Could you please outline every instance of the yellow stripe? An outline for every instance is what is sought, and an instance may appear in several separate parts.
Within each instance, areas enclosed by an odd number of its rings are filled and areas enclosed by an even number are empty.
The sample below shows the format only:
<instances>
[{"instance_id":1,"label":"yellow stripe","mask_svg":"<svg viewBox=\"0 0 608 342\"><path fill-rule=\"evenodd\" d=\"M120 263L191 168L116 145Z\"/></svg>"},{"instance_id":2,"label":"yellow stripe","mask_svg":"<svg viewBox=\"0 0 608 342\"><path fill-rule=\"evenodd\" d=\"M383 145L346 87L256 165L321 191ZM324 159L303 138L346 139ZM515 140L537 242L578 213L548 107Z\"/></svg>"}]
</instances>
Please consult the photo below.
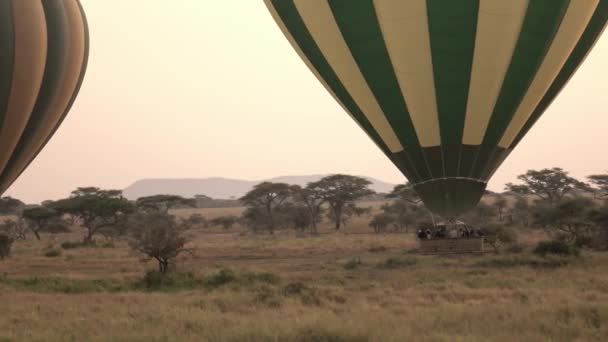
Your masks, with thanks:
<instances>
[{"instance_id":1,"label":"yellow stripe","mask_svg":"<svg viewBox=\"0 0 608 342\"><path fill-rule=\"evenodd\" d=\"M6 113L0 134L0 172L5 168L27 124L37 99L43 78L45 67L47 51L47 32L45 14L41 1L19 1L12 1L14 23L15 45L15 62L13 70L12 86Z\"/></svg>"},{"instance_id":2,"label":"yellow stripe","mask_svg":"<svg viewBox=\"0 0 608 342\"><path fill-rule=\"evenodd\" d=\"M478 145L482 143L505 78L524 22L529 0L481 0L480 6L474 58L463 139L463 144L472 145Z\"/></svg>"},{"instance_id":3,"label":"yellow stripe","mask_svg":"<svg viewBox=\"0 0 608 342\"><path fill-rule=\"evenodd\" d=\"M43 145L63 115L72 97L77 85L81 73L85 50L85 34L84 21L78 5L77 0L65 0L64 3L67 20L69 28L68 47L68 53L65 61L66 65L63 84L57 95L50 104L43 118L32 142L25 147L22 157L18 160L7 179L11 180L17 177Z\"/></svg>"},{"instance_id":4,"label":"yellow stripe","mask_svg":"<svg viewBox=\"0 0 608 342\"><path fill-rule=\"evenodd\" d=\"M351 53L339 29L327 0L295 0L294 3L305 24L330 65L342 83L389 149L393 153L403 151L404 149L381 109Z\"/></svg>"},{"instance_id":5,"label":"yellow stripe","mask_svg":"<svg viewBox=\"0 0 608 342\"><path fill-rule=\"evenodd\" d=\"M426 0L413 0L409 1L395 0L374 0L374 4L385 42L413 124L422 147L440 146L441 142L431 51Z\"/></svg>"},{"instance_id":6,"label":"yellow stripe","mask_svg":"<svg viewBox=\"0 0 608 342\"><path fill-rule=\"evenodd\" d=\"M565 63L575 47L599 4L599 0L572 0L566 13L563 21L540 69L520 106L500 142L499 146L505 148L509 147L545 94Z\"/></svg>"}]
</instances>

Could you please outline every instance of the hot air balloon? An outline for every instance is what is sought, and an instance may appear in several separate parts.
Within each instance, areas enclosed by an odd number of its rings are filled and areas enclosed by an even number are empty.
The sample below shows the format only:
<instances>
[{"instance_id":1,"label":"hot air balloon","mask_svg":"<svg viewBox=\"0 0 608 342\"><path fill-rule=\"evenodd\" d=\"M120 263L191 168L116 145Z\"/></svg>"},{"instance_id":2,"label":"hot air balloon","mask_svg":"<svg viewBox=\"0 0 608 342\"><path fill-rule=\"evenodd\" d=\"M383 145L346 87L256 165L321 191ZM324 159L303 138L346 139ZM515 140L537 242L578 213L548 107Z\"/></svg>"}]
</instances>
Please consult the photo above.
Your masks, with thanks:
<instances>
[{"instance_id":1,"label":"hot air balloon","mask_svg":"<svg viewBox=\"0 0 608 342\"><path fill-rule=\"evenodd\" d=\"M73 104L83 81L88 59L89 42L88 27L84 12L78 0L0 0L0 195L9 187L43 148L58 128Z\"/></svg>"},{"instance_id":2,"label":"hot air balloon","mask_svg":"<svg viewBox=\"0 0 608 342\"><path fill-rule=\"evenodd\" d=\"M428 208L441 216L453 218L475 207L484 193L488 180L553 101L583 61L605 28L608 15L608 0L264 0L270 12L291 44L324 86L414 186Z\"/></svg>"}]
</instances>

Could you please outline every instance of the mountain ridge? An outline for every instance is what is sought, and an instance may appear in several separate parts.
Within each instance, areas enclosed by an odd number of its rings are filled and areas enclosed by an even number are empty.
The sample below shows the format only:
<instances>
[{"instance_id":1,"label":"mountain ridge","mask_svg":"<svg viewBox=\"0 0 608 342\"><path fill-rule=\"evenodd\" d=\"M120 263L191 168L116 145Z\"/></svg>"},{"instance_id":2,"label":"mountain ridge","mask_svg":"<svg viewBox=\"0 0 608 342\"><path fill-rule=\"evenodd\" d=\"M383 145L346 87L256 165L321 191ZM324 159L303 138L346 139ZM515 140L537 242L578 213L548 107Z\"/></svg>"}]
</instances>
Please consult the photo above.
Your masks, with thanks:
<instances>
[{"instance_id":1,"label":"mountain ridge","mask_svg":"<svg viewBox=\"0 0 608 342\"><path fill-rule=\"evenodd\" d=\"M138 180L124 189L123 193L126 198L134 200L140 197L162 194L179 195L185 197L193 197L196 195L205 195L215 199L229 199L238 198L242 196L258 184L265 181L272 182L279 182L303 186L310 182L316 181L327 175L317 175L280 176L268 179L260 180L249 180L219 177L197 178L147 178ZM390 192L395 185L372 177L368 177L362 176L372 182L371 189L377 192Z\"/></svg>"}]
</instances>

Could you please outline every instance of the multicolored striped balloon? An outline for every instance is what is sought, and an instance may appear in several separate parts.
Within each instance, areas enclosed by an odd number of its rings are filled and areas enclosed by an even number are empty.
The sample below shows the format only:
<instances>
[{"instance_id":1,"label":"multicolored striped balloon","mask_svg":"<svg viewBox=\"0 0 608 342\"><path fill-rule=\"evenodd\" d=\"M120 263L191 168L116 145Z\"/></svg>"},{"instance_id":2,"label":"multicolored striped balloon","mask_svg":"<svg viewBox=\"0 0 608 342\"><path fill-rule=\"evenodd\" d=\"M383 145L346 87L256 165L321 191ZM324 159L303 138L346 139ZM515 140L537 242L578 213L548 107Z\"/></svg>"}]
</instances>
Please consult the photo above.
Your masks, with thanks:
<instances>
[{"instance_id":1,"label":"multicolored striped balloon","mask_svg":"<svg viewBox=\"0 0 608 342\"><path fill-rule=\"evenodd\" d=\"M88 28L84 12L78 0L0 0L0 194L4 192L25 169L46 144L58 128L70 109L82 84L87 64L89 45Z\"/></svg>"},{"instance_id":2,"label":"multicolored striped balloon","mask_svg":"<svg viewBox=\"0 0 608 342\"><path fill-rule=\"evenodd\" d=\"M297 52L326 88L411 182L429 209L442 216L453 217L463 213L477 205L491 176L544 112L573 75L605 28L608 16L608 0L265 0L272 15Z\"/></svg>"}]
</instances>

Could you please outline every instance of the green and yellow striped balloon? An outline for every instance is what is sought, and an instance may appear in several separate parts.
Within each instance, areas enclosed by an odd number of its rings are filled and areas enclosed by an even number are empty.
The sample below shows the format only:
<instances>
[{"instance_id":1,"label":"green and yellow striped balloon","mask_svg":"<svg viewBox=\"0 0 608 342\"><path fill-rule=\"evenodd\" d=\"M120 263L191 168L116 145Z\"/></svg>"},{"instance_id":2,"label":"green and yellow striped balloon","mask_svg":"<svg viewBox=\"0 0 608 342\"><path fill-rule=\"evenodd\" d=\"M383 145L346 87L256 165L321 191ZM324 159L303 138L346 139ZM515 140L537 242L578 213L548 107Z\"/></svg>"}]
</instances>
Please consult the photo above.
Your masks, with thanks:
<instances>
[{"instance_id":1,"label":"green and yellow striped balloon","mask_svg":"<svg viewBox=\"0 0 608 342\"><path fill-rule=\"evenodd\" d=\"M88 59L89 41L87 24L84 12L78 0L0 0L0 194L4 192L25 169L47 143L64 119L74 102L83 80Z\"/></svg>"},{"instance_id":2,"label":"green and yellow striped balloon","mask_svg":"<svg viewBox=\"0 0 608 342\"><path fill-rule=\"evenodd\" d=\"M271 14L300 56L334 97L413 184L429 209L443 216L453 217L472 209L479 201L491 176L552 102L582 62L605 28L608 15L608 0L265 0Z\"/></svg>"}]
</instances>

